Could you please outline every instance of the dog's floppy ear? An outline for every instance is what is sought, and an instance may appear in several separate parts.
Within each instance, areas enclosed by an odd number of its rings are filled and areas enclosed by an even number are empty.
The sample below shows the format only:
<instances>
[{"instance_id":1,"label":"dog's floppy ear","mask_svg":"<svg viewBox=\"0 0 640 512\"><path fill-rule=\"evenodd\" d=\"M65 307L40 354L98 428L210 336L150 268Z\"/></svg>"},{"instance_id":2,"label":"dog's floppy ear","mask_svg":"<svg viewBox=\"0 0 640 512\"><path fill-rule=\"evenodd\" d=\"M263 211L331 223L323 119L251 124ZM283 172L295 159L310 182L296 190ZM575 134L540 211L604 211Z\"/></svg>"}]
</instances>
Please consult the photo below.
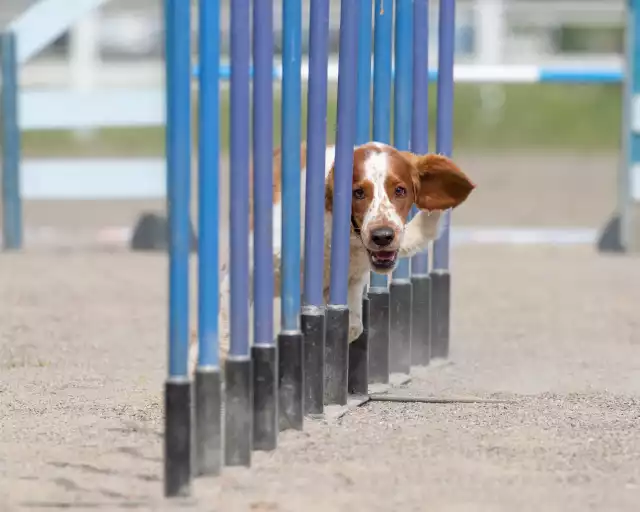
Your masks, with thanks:
<instances>
[{"instance_id":1,"label":"dog's floppy ear","mask_svg":"<svg viewBox=\"0 0 640 512\"><path fill-rule=\"evenodd\" d=\"M403 156L410 159L417 172L416 181L416 206L422 210L443 210L454 208L464 202L476 186L459 168L452 160L442 155L435 154L417 155L403 152Z\"/></svg>"}]
</instances>

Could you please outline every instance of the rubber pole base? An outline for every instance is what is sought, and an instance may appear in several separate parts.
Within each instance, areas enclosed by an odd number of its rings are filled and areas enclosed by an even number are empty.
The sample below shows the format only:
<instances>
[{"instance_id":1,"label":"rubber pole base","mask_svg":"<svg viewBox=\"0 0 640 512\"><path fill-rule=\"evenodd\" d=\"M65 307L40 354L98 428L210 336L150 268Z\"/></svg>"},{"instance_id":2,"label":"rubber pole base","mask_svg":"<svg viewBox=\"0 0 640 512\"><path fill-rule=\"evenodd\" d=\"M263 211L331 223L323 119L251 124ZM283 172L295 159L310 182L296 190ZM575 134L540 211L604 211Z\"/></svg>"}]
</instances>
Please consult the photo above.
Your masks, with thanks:
<instances>
[{"instance_id":1,"label":"rubber pole base","mask_svg":"<svg viewBox=\"0 0 640 512\"><path fill-rule=\"evenodd\" d=\"M368 344L369 352L369 384L389 384L389 377L390 351L389 346L390 318L390 300L388 290L383 290L369 289L368 294L370 305L369 334Z\"/></svg>"},{"instance_id":2,"label":"rubber pole base","mask_svg":"<svg viewBox=\"0 0 640 512\"><path fill-rule=\"evenodd\" d=\"M290 333L280 333L278 337L279 379L278 393L279 397L279 424L280 430L293 429L302 430L304 419L303 385L304 381L304 355L303 338L301 332L294 332Z\"/></svg>"},{"instance_id":3,"label":"rubber pole base","mask_svg":"<svg viewBox=\"0 0 640 512\"><path fill-rule=\"evenodd\" d=\"M349 349L348 345L349 317L349 309L345 306L334 306L328 305L326 312L326 332L325 355L325 386L324 401L325 405L346 405L348 396L348 371L349 365L348 361Z\"/></svg>"},{"instance_id":4,"label":"rubber pole base","mask_svg":"<svg viewBox=\"0 0 640 512\"><path fill-rule=\"evenodd\" d=\"M252 423L253 402L252 391L252 362L250 358L234 359L228 358L225 365L226 397L225 403L224 460L226 466L239 466L250 467L251 463L252 439L253 430Z\"/></svg>"},{"instance_id":5,"label":"rubber pole base","mask_svg":"<svg viewBox=\"0 0 640 512\"><path fill-rule=\"evenodd\" d=\"M411 333L412 289L411 282L409 280L398 282L392 281L390 287L390 372L397 373L409 374L411 367Z\"/></svg>"},{"instance_id":6,"label":"rubber pole base","mask_svg":"<svg viewBox=\"0 0 640 512\"><path fill-rule=\"evenodd\" d=\"M188 380L182 381L168 380L165 384L165 420L164 451L164 492L166 497L180 497L189 496L191 492L192 462L191 457L191 385Z\"/></svg>"},{"instance_id":7,"label":"rubber pole base","mask_svg":"<svg viewBox=\"0 0 640 512\"><path fill-rule=\"evenodd\" d=\"M368 373L368 367L369 363L368 356L368 341L370 302L367 296L365 295L362 302L362 310L363 332L356 340L349 344L349 354L348 359L349 363L348 384L348 390L349 394L358 395L367 395L369 378Z\"/></svg>"},{"instance_id":8,"label":"rubber pole base","mask_svg":"<svg viewBox=\"0 0 640 512\"><path fill-rule=\"evenodd\" d=\"M253 450L272 451L277 447L278 425L278 395L277 391L278 375L278 354L276 345L257 345L252 347L253 371Z\"/></svg>"},{"instance_id":9,"label":"rubber pole base","mask_svg":"<svg viewBox=\"0 0 640 512\"><path fill-rule=\"evenodd\" d=\"M425 366L429 365L431 356L431 280L428 275L412 277L412 289L413 293L412 300L412 366Z\"/></svg>"},{"instance_id":10,"label":"rubber pole base","mask_svg":"<svg viewBox=\"0 0 640 512\"><path fill-rule=\"evenodd\" d=\"M305 378L304 385L304 400L305 414L310 415L324 414L324 367L325 363L324 359L325 343L325 313L313 314L304 313L301 318L301 322L304 339L304 374Z\"/></svg>"},{"instance_id":11,"label":"rubber pole base","mask_svg":"<svg viewBox=\"0 0 640 512\"><path fill-rule=\"evenodd\" d=\"M222 466L222 406L221 377L219 368L208 369L197 367L195 374L195 441L194 445L195 473L199 476L210 476L219 474Z\"/></svg>"},{"instance_id":12,"label":"rubber pole base","mask_svg":"<svg viewBox=\"0 0 640 512\"><path fill-rule=\"evenodd\" d=\"M450 333L450 319L451 277L449 272L445 270L436 270L431 273L432 298L431 296L431 331L432 335L431 344L431 358L447 359L449 355Z\"/></svg>"}]
</instances>

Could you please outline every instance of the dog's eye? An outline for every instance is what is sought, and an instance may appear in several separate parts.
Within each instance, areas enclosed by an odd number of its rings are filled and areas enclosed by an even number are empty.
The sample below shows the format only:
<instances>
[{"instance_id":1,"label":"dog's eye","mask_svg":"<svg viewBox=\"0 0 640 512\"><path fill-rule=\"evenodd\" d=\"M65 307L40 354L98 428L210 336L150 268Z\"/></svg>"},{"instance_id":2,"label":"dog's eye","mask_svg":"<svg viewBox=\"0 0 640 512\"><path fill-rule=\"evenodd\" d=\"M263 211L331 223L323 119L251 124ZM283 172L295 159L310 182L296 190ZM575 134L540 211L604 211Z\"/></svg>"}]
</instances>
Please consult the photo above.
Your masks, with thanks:
<instances>
[{"instance_id":1,"label":"dog's eye","mask_svg":"<svg viewBox=\"0 0 640 512\"><path fill-rule=\"evenodd\" d=\"M406 188L399 186L395 188L395 195L398 197L402 197L406 196L407 191Z\"/></svg>"},{"instance_id":2,"label":"dog's eye","mask_svg":"<svg viewBox=\"0 0 640 512\"><path fill-rule=\"evenodd\" d=\"M358 188L358 189L353 190L353 198L357 200L361 200L365 198L365 193L363 189L362 188Z\"/></svg>"}]
</instances>

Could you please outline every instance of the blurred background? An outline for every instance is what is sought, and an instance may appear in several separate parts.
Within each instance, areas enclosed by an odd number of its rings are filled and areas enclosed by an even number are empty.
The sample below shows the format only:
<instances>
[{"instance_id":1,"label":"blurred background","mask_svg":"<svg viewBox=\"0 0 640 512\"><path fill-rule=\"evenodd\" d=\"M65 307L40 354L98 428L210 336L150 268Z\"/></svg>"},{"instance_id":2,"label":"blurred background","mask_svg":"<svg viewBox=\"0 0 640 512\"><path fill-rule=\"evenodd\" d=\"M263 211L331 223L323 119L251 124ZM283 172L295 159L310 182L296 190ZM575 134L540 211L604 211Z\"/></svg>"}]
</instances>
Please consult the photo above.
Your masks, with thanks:
<instances>
[{"instance_id":1,"label":"blurred background","mask_svg":"<svg viewBox=\"0 0 640 512\"><path fill-rule=\"evenodd\" d=\"M484 76L482 69L500 69L501 79L473 83L468 79L455 84L455 156L479 184L477 195L456 214L458 225L477 226L578 229L592 237L615 207L616 179L620 143L621 83L512 83L525 66L621 71L625 16L624 0L457 0L456 64ZM162 2L158 0L111 0L82 19L21 68L20 79L23 91L143 91L161 90L163 83L163 43ZM162 126L32 130L22 133L25 163L84 158L97 159L118 158L118 166L132 171L112 175L113 197L87 203L65 196L59 187L47 195L40 184L26 205L26 227L50 225L57 215L61 224L71 227L131 226L142 209L163 209L163 200L145 194L137 197L126 181L128 174L132 181L153 179L161 190L164 179L162 160L164 139ZM0 27L15 19L37 0L3 0L0 4ZM331 58L336 71L340 1L334 0L331 7ZM437 2L431 1L431 67L437 68ZM334 138L336 82L332 80L327 130L330 141ZM223 148L228 144L228 90L223 82L222 104ZM229 42L228 1L224 5L221 41L226 62ZM281 26L280 1L276 1L276 52L279 59ZM430 95L431 126L435 126L437 102L434 83ZM309 0L304 0L304 54L307 50ZM41 177L43 171L25 164L25 173ZM146 171L138 176L136 162L144 162ZM276 87L275 112L279 112L279 91ZM194 22L193 47L199 37ZM276 144L279 138L279 123L276 114Z\"/></svg>"}]
</instances>

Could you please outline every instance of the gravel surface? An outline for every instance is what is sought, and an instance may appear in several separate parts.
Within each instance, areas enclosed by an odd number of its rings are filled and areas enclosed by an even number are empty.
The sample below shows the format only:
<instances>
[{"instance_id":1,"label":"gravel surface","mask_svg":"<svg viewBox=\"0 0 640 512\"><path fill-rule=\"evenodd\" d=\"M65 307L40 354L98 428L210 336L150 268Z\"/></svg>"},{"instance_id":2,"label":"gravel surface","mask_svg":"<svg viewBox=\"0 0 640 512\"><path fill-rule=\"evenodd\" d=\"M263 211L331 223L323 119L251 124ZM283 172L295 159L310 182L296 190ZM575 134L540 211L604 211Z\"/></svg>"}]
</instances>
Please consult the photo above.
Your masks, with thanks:
<instances>
[{"instance_id":1,"label":"gravel surface","mask_svg":"<svg viewBox=\"0 0 640 512\"><path fill-rule=\"evenodd\" d=\"M4 510L66 508L116 510L123 508L157 510L362 511L423 510L456 511L635 511L640 497L640 435L638 429L640 397L639 318L636 311L640 296L640 265L632 258L602 258L588 248L456 247L452 363L417 372L411 385L398 393L447 397L465 395L514 399L507 404L368 404L335 424L309 423L304 433L284 433L276 453L255 455L253 470L229 469L220 479L196 481L193 499L169 504L162 500L162 383L165 360L166 258L149 255L33 252L1 256L0 359L0 500Z\"/></svg>"}]
</instances>

